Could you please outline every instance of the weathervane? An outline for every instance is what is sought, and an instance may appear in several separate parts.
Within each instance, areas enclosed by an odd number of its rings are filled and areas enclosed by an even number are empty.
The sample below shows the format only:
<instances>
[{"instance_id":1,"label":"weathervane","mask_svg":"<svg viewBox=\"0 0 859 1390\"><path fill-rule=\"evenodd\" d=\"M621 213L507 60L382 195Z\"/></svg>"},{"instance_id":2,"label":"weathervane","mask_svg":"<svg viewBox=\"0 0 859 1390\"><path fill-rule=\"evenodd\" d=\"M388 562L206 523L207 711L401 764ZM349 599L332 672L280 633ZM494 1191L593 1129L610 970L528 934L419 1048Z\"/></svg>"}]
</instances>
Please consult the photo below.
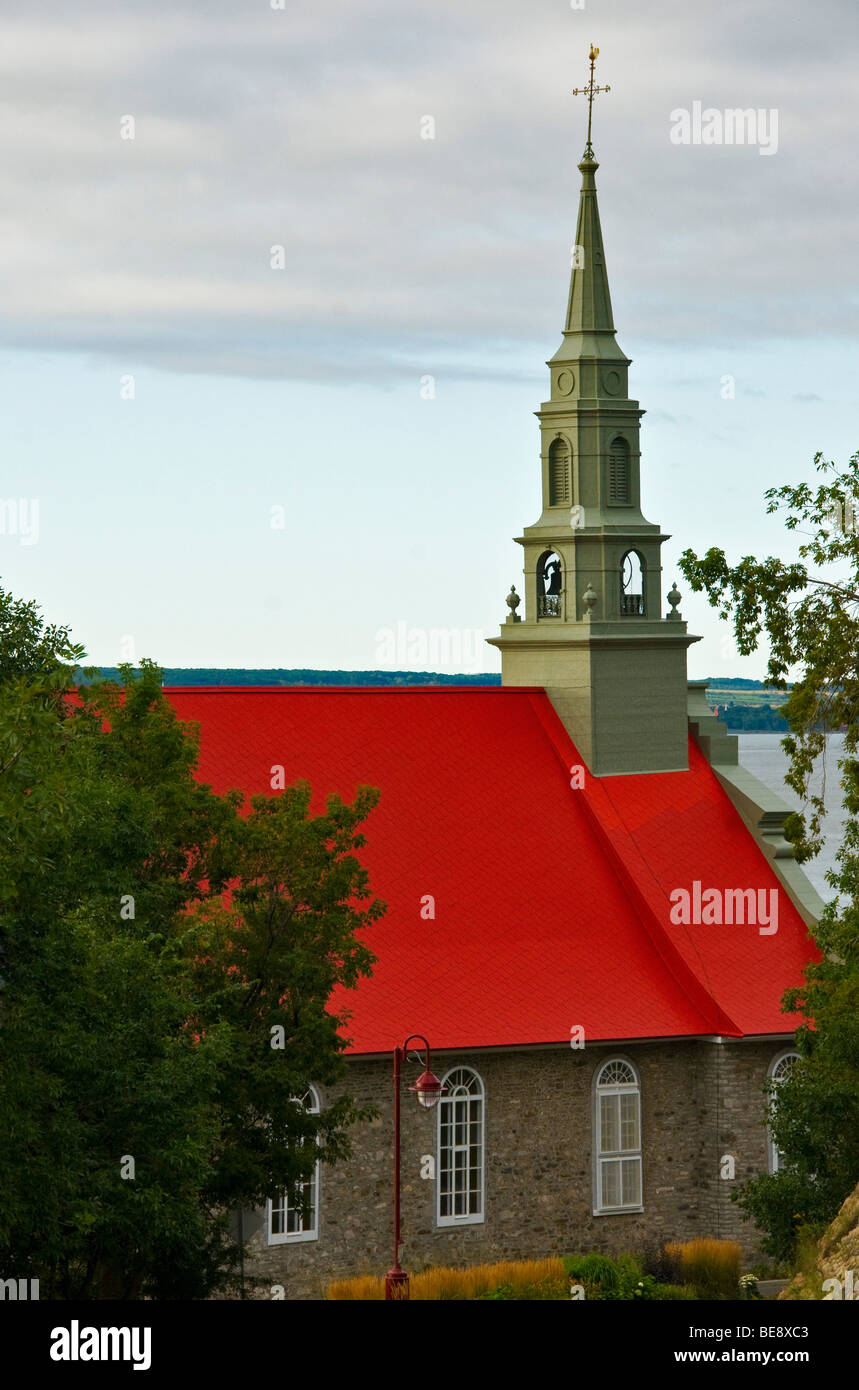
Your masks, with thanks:
<instances>
[{"instance_id":1,"label":"weathervane","mask_svg":"<svg viewBox=\"0 0 859 1390\"><path fill-rule=\"evenodd\" d=\"M591 45L589 57L590 63L590 74L588 86L573 89L573 95L587 94L589 107L587 141L583 159L594 159L591 141L592 106L594 95L600 92L610 92L610 86L599 87L594 85L594 65L600 49Z\"/></svg>"}]
</instances>

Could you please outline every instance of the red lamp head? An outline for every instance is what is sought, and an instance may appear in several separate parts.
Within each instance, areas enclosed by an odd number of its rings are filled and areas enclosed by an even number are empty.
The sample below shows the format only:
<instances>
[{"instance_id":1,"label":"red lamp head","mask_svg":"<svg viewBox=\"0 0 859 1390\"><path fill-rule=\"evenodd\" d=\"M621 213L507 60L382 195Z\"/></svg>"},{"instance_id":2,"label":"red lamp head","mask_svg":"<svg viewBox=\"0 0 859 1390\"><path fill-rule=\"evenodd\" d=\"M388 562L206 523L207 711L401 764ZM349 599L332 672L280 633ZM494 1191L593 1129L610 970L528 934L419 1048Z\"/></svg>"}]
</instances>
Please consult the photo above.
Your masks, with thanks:
<instances>
[{"instance_id":1,"label":"red lamp head","mask_svg":"<svg viewBox=\"0 0 859 1390\"><path fill-rule=\"evenodd\" d=\"M415 1092L419 1103L422 1107L429 1110L435 1107L441 1095L443 1088L442 1084L436 1076L427 1069L410 1089Z\"/></svg>"}]
</instances>

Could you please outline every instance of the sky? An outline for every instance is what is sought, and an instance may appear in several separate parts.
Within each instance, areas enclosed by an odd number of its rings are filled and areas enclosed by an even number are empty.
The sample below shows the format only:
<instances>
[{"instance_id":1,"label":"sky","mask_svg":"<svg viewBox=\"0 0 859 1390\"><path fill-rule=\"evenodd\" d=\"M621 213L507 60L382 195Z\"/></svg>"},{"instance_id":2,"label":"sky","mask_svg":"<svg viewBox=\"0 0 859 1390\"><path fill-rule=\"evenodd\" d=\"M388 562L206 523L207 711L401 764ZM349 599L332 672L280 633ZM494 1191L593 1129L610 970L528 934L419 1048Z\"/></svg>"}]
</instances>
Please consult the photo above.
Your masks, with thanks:
<instances>
[{"instance_id":1,"label":"sky","mask_svg":"<svg viewBox=\"0 0 859 1390\"><path fill-rule=\"evenodd\" d=\"M728 630L676 570L681 551L719 545L729 554L793 553L777 518L765 516L765 488L810 477L816 451L842 464L859 446L855 407L859 264L856 254L855 65L859 20L855 0L656 0L602 0L210 0L80 0L65 8L5 0L0 21L0 583L70 627L96 664L148 656L167 666L378 668L498 671L500 656L482 640L497 633L511 582L521 590L521 550L511 539L540 514L538 421L565 312L585 125L588 44L600 46L594 126L601 219L619 343L632 361L630 393L642 403L642 510L666 531L664 589L677 577L689 630L703 637L689 651L689 676L762 676L764 656L738 657ZM761 111L757 144L676 142L677 116L695 109Z\"/></svg>"}]
</instances>

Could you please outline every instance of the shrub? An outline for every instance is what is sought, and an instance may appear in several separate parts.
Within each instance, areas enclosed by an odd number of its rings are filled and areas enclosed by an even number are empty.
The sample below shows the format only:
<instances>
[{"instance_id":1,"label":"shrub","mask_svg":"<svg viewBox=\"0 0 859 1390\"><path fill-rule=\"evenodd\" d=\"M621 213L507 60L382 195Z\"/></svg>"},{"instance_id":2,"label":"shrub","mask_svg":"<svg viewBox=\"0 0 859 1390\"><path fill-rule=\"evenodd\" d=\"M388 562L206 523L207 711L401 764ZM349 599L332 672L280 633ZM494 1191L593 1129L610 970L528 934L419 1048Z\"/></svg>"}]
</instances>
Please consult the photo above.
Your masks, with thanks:
<instances>
[{"instance_id":1,"label":"shrub","mask_svg":"<svg viewBox=\"0 0 859 1390\"><path fill-rule=\"evenodd\" d=\"M732 1198L765 1234L761 1243L763 1253L782 1265L792 1266L796 1258L800 1228L814 1226L822 1232L827 1225L831 1198L828 1188L822 1191L803 1174L785 1168L774 1174L759 1174L732 1194Z\"/></svg>"},{"instance_id":2,"label":"shrub","mask_svg":"<svg viewBox=\"0 0 859 1390\"><path fill-rule=\"evenodd\" d=\"M677 1282L694 1285L704 1298L736 1298L740 1273L741 1249L737 1242L704 1238L682 1243L670 1243L665 1246L665 1259L669 1269L677 1269Z\"/></svg>"},{"instance_id":3,"label":"shrub","mask_svg":"<svg viewBox=\"0 0 859 1390\"><path fill-rule=\"evenodd\" d=\"M615 1262L619 1275L622 1284L633 1284L640 1280L644 1272L641 1257L631 1253L625 1253L616 1257Z\"/></svg>"},{"instance_id":4,"label":"shrub","mask_svg":"<svg viewBox=\"0 0 859 1390\"><path fill-rule=\"evenodd\" d=\"M552 1278L532 1284L521 1284L518 1289L509 1283L503 1283L478 1296L478 1300L491 1301L560 1301L570 1299L568 1282L562 1277L558 1279Z\"/></svg>"},{"instance_id":5,"label":"shrub","mask_svg":"<svg viewBox=\"0 0 859 1390\"><path fill-rule=\"evenodd\" d=\"M583 1256L565 1257L564 1264L570 1279L584 1285L586 1300L633 1300L653 1298L656 1281L650 1274L644 1274L640 1257L629 1253L621 1254L614 1259L594 1253Z\"/></svg>"},{"instance_id":6,"label":"shrub","mask_svg":"<svg viewBox=\"0 0 859 1390\"><path fill-rule=\"evenodd\" d=\"M818 1244L820 1233L819 1227L807 1224L799 1227L797 1235L796 1252L797 1273L803 1276L801 1297L807 1299L823 1300L823 1278L818 1263Z\"/></svg>"},{"instance_id":7,"label":"shrub","mask_svg":"<svg viewBox=\"0 0 859 1390\"><path fill-rule=\"evenodd\" d=\"M789 1278L792 1271L789 1265L777 1262L761 1260L751 1266L749 1272L753 1274L758 1281L779 1280Z\"/></svg>"},{"instance_id":8,"label":"shrub","mask_svg":"<svg viewBox=\"0 0 859 1390\"><path fill-rule=\"evenodd\" d=\"M746 1273L740 1277L738 1286L739 1296L740 1300L759 1300L762 1296L758 1288L758 1281L753 1273Z\"/></svg>"},{"instance_id":9,"label":"shrub","mask_svg":"<svg viewBox=\"0 0 859 1390\"><path fill-rule=\"evenodd\" d=\"M646 1253L643 1264L644 1271L653 1276L660 1284L680 1284L681 1263L678 1252L680 1245L672 1245L670 1248L673 1253L669 1254L669 1248L664 1241L657 1250L650 1250Z\"/></svg>"},{"instance_id":10,"label":"shrub","mask_svg":"<svg viewBox=\"0 0 859 1390\"><path fill-rule=\"evenodd\" d=\"M639 1279L625 1287L629 1290L628 1296L635 1300L652 1300L656 1298L657 1282L651 1275L643 1275Z\"/></svg>"},{"instance_id":11,"label":"shrub","mask_svg":"<svg viewBox=\"0 0 859 1390\"><path fill-rule=\"evenodd\" d=\"M582 1256L565 1257L563 1263L569 1278L585 1285L594 1285L606 1291L618 1290L621 1281L618 1268L610 1258L596 1253L592 1253Z\"/></svg>"}]
</instances>

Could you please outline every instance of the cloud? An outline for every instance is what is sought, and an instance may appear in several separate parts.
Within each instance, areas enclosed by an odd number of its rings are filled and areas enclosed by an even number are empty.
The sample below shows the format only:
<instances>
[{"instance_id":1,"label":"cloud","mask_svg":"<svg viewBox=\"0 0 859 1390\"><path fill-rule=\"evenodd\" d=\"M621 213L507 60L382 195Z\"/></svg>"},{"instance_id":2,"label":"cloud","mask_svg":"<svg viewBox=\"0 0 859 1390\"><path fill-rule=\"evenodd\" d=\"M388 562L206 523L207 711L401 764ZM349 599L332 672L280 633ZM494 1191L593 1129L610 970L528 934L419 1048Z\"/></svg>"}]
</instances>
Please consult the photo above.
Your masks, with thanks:
<instances>
[{"instance_id":1,"label":"cloud","mask_svg":"<svg viewBox=\"0 0 859 1390\"><path fill-rule=\"evenodd\" d=\"M569 94L585 78L590 16L541 0L524 9L517 0L463 7L459 1L293 0L285 11L238 0L80 0L66 13L9 0L0 23L0 271L4 288L0 347L81 351L166 369L302 379L387 381L416 371L521 381L537 349L547 357L559 341L576 210L585 103ZM595 130L603 224L620 341L683 344L789 337L808 328L840 337L858 330L854 186L843 178L857 21L852 3L830 0L825 26L798 0L743 0L741 44L731 5L698 12L679 0L662 0L658 26L650 13L612 4L600 18L600 76L613 90L596 101ZM749 147L674 147L668 139L671 110L694 102L780 110L779 152L765 160ZM120 139L121 118L134 116L135 139ZM285 247L284 269L271 269L271 247ZM420 138L425 115L435 120L435 139Z\"/></svg>"}]
</instances>

